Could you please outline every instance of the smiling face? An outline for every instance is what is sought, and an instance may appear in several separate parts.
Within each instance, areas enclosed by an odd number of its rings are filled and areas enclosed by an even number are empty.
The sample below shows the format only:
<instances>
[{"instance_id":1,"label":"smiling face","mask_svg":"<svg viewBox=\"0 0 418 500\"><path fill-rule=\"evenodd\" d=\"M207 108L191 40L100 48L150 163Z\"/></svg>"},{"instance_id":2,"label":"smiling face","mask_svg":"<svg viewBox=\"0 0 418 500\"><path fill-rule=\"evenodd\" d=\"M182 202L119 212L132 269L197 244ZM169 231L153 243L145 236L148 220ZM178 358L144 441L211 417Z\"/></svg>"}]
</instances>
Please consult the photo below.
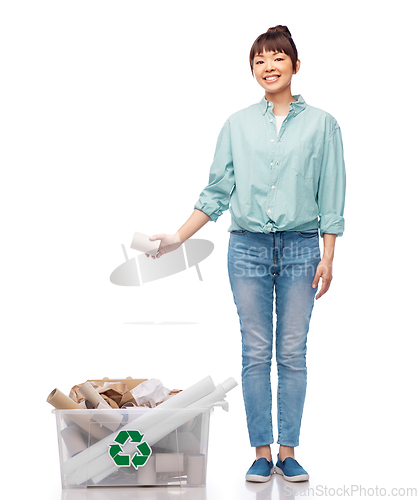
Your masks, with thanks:
<instances>
[{"instance_id":1,"label":"smiling face","mask_svg":"<svg viewBox=\"0 0 418 500\"><path fill-rule=\"evenodd\" d=\"M254 70L254 75L257 81L267 92L274 93L280 92L287 88L291 83L292 75L297 73L301 61L297 60L296 65L296 70L293 70L292 60L288 55L282 52L269 52L263 51L263 54L257 54L254 58L253 66Z\"/></svg>"}]
</instances>

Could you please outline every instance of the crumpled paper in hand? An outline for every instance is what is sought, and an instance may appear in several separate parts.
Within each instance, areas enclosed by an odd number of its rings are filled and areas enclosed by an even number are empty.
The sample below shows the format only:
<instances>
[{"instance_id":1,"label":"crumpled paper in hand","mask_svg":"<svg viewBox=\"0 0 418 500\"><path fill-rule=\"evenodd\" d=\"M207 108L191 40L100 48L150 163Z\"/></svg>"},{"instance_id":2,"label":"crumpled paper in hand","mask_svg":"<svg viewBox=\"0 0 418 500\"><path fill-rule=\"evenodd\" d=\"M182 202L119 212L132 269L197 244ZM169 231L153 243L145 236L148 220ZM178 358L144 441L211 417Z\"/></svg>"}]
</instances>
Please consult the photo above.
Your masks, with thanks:
<instances>
[{"instance_id":1,"label":"crumpled paper in hand","mask_svg":"<svg viewBox=\"0 0 418 500\"><path fill-rule=\"evenodd\" d=\"M169 396L170 390L163 386L160 380L156 379L150 379L144 382L143 382L134 388L130 391L134 398L138 406L142 405L145 403L149 403L152 408Z\"/></svg>"}]
</instances>

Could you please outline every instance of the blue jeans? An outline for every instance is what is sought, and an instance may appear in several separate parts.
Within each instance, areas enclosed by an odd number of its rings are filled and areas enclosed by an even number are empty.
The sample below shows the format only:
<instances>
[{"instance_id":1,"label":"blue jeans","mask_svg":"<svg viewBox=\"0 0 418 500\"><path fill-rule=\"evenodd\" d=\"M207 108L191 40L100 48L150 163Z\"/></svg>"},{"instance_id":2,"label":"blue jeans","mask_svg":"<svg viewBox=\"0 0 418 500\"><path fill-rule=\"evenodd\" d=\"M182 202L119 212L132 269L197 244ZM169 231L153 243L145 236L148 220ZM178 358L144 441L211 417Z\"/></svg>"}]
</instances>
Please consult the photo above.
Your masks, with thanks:
<instances>
[{"instance_id":1,"label":"blue jeans","mask_svg":"<svg viewBox=\"0 0 418 500\"><path fill-rule=\"evenodd\" d=\"M293 447L298 445L307 382L306 351L307 335L317 289L311 288L317 266L321 259L318 229L302 231L281 231L273 233L252 233L248 231L233 231L230 235L228 254L228 270L231 287L239 318L242 338L242 387L251 447L268 445L274 442L272 424L272 395L270 378L273 342L273 311L275 290L276 324L276 337L275 342L278 377L278 437L277 444Z\"/></svg>"}]
</instances>

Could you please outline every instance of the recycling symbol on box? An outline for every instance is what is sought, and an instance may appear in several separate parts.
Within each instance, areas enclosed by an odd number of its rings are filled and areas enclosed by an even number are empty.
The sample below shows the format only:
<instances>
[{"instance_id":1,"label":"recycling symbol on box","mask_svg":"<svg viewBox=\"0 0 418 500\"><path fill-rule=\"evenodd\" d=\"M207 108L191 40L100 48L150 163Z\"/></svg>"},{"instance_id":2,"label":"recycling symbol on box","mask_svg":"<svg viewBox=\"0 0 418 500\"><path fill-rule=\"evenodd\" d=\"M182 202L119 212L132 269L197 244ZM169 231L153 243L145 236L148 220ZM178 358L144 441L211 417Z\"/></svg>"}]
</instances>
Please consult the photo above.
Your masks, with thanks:
<instances>
[{"instance_id":1,"label":"recycling symbol on box","mask_svg":"<svg viewBox=\"0 0 418 500\"><path fill-rule=\"evenodd\" d=\"M113 441L117 444L110 444L108 452L115 464L119 467L128 467L132 464L135 469L144 466L148 460L152 452L152 451L147 442L142 441L144 435L137 430L121 430ZM136 451L132 457L128 454L123 454L123 447L129 442L136 444Z\"/></svg>"}]
</instances>

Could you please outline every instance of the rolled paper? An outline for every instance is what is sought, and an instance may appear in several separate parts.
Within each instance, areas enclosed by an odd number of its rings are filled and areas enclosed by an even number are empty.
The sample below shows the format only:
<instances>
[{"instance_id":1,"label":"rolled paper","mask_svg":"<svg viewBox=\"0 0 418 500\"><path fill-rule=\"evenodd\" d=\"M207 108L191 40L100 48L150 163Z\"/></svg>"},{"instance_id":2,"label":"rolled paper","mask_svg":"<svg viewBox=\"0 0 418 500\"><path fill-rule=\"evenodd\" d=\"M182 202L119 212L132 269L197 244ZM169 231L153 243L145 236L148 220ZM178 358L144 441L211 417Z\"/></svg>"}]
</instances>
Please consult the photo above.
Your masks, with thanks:
<instances>
[{"instance_id":1,"label":"rolled paper","mask_svg":"<svg viewBox=\"0 0 418 500\"><path fill-rule=\"evenodd\" d=\"M112 474L115 470L113 466L113 464L111 467L109 466L101 472L100 473L95 475L92 479L92 481L96 484L100 482L107 477Z\"/></svg>"},{"instance_id":2,"label":"rolled paper","mask_svg":"<svg viewBox=\"0 0 418 500\"><path fill-rule=\"evenodd\" d=\"M173 415L177 409L183 408L192 402L210 393L215 387L210 375L192 386L164 402L155 408L147 411L126 425L121 429L137 429L143 432L148 428L157 423ZM116 432L101 441L100 441L74 457L70 459L63 464L63 473L67 476L72 476L76 477L75 473L78 469L81 473L82 477L82 467L102 455L107 453L109 446L117 435ZM83 480L77 484L82 484Z\"/></svg>"},{"instance_id":3,"label":"rolled paper","mask_svg":"<svg viewBox=\"0 0 418 500\"><path fill-rule=\"evenodd\" d=\"M117 403L105 395L102 396L92 385L89 381L79 387L79 391L81 395L85 398L86 406L87 408L91 408L98 409L99 407L102 409L119 409ZM118 427L111 423L111 427L107 426L110 430L114 430ZM121 419L117 419L114 421L120 423Z\"/></svg>"},{"instance_id":4,"label":"rolled paper","mask_svg":"<svg viewBox=\"0 0 418 500\"><path fill-rule=\"evenodd\" d=\"M92 415L91 419L113 431L116 431L119 427L123 419L123 414L116 412L115 413L113 409L109 409L111 410L105 412L101 411ZM96 408L98 410L108 410L109 408L108 406L100 402L99 403Z\"/></svg>"},{"instance_id":5,"label":"rolled paper","mask_svg":"<svg viewBox=\"0 0 418 500\"><path fill-rule=\"evenodd\" d=\"M150 240L148 235L137 232L135 232L133 238L131 245L131 248L151 255L157 255L161 240L157 240L153 241Z\"/></svg>"},{"instance_id":6,"label":"rolled paper","mask_svg":"<svg viewBox=\"0 0 418 500\"><path fill-rule=\"evenodd\" d=\"M184 460L183 453L157 453L155 456L155 468L157 473L174 472L179 473L183 472L184 468Z\"/></svg>"},{"instance_id":7,"label":"rolled paper","mask_svg":"<svg viewBox=\"0 0 418 500\"><path fill-rule=\"evenodd\" d=\"M199 453L200 449L200 442L195 435L191 432L178 432L169 434L169 438L164 444L164 449L170 451L176 452L179 448L184 452L195 453Z\"/></svg>"},{"instance_id":8,"label":"rolled paper","mask_svg":"<svg viewBox=\"0 0 418 500\"><path fill-rule=\"evenodd\" d=\"M111 408L110 406L97 391L92 385L91 383L87 382L80 386L79 390L83 397L92 404L95 409L100 403L106 408Z\"/></svg>"},{"instance_id":9,"label":"rolled paper","mask_svg":"<svg viewBox=\"0 0 418 500\"><path fill-rule=\"evenodd\" d=\"M63 420L66 424L68 426L74 424L73 420L69 419L67 415L63 415ZM77 404L79 409L87 409L86 404L85 406L85 401L82 402ZM59 392L58 389L56 389L54 390ZM71 398L68 399L72 400ZM53 390L52 392L54 392ZM61 392L60 394L62 394Z\"/></svg>"},{"instance_id":10,"label":"rolled paper","mask_svg":"<svg viewBox=\"0 0 418 500\"><path fill-rule=\"evenodd\" d=\"M166 412L170 414L169 418L164 418L157 422L153 422L152 426L145 429L141 424L141 417L129 424L129 429L137 429L144 434L144 440L151 446L174 430L212 406L216 402L226 397L226 393L238 384L232 377L222 384L220 384L212 391L208 394L196 400L179 411ZM70 483L79 485L91 478L96 485L97 478L103 479L118 469L117 465L111 462L106 446L105 452L90 461L85 465L77 469L68 479ZM136 447L135 443L129 442L124 447L124 453L130 454L136 451ZM173 398L153 409L152 413L156 412L158 408L175 400L177 398ZM67 462L75 461L76 458L91 450L91 447ZM186 392L187 389L181 393L177 397Z\"/></svg>"},{"instance_id":11,"label":"rolled paper","mask_svg":"<svg viewBox=\"0 0 418 500\"><path fill-rule=\"evenodd\" d=\"M193 454L187 456L187 484L194 485L202 485L206 483L206 456L203 454Z\"/></svg>"},{"instance_id":12,"label":"rolled paper","mask_svg":"<svg viewBox=\"0 0 418 500\"><path fill-rule=\"evenodd\" d=\"M83 414L76 415L78 414L67 413L65 416L73 422L89 433L94 437L101 440L110 434L106 429L97 425L90 425L91 419L89 415ZM61 409L80 410L80 406L70 398L57 389L54 389L47 398L47 402L49 403L57 409Z\"/></svg>"},{"instance_id":13,"label":"rolled paper","mask_svg":"<svg viewBox=\"0 0 418 500\"><path fill-rule=\"evenodd\" d=\"M64 442L70 456L73 456L87 448L87 441L84 435L80 431L78 425L71 425L64 428L61 432L61 436Z\"/></svg>"},{"instance_id":14,"label":"rolled paper","mask_svg":"<svg viewBox=\"0 0 418 500\"><path fill-rule=\"evenodd\" d=\"M153 455L151 455L146 463L143 467L139 467L137 472L138 474L138 485L155 485L157 481L156 466L156 457Z\"/></svg>"},{"instance_id":15,"label":"rolled paper","mask_svg":"<svg viewBox=\"0 0 418 500\"><path fill-rule=\"evenodd\" d=\"M238 385L236 381L233 377L231 377L229 378L221 384L222 388L225 393L225 396L223 397L226 397L226 393L233 389L234 388ZM212 404L214 404L221 399L225 399L223 398L221 398L219 399Z\"/></svg>"},{"instance_id":16,"label":"rolled paper","mask_svg":"<svg viewBox=\"0 0 418 500\"><path fill-rule=\"evenodd\" d=\"M145 431L144 432L144 440L148 442L149 445L152 445L171 432L209 408L220 399L222 399L226 396L226 392L230 390L238 384L234 381L235 385L231 385L231 379L229 379L224 383L219 385L210 393L184 408L183 411L174 412L174 413L170 418L163 420Z\"/></svg>"}]
</instances>

